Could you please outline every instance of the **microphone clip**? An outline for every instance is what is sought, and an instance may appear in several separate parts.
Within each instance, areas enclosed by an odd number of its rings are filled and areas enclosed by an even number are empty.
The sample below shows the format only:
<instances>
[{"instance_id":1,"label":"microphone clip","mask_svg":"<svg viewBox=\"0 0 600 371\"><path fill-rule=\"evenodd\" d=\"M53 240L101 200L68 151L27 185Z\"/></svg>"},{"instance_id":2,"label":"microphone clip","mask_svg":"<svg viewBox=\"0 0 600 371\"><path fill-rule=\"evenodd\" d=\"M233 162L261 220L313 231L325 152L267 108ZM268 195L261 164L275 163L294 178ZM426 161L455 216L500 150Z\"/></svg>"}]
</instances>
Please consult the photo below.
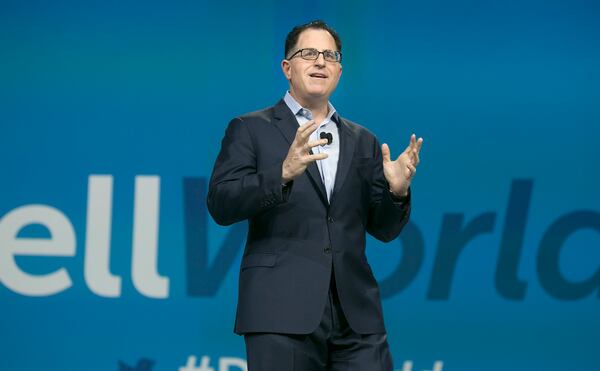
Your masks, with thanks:
<instances>
[{"instance_id":1,"label":"microphone clip","mask_svg":"<svg viewBox=\"0 0 600 371\"><path fill-rule=\"evenodd\" d=\"M320 135L320 139L327 139L327 145L331 145L333 141L333 136L331 133L327 132L321 132Z\"/></svg>"}]
</instances>

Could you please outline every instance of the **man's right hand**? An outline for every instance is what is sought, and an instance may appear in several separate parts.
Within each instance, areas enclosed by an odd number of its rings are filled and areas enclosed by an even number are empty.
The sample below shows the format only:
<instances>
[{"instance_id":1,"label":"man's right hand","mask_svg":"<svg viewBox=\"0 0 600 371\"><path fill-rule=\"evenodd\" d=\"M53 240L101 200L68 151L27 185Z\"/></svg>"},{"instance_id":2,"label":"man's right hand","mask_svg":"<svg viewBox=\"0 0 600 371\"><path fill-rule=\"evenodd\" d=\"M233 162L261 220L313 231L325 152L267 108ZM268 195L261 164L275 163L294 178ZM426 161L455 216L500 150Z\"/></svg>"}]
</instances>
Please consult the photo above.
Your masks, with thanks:
<instances>
[{"instance_id":1,"label":"man's right hand","mask_svg":"<svg viewBox=\"0 0 600 371\"><path fill-rule=\"evenodd\" d=\"M324 153L310 154L310 149L317 146L327 144L327 139L322 139L314 141L309 141L310 136L317 128L317 126L313 119L298 128L296 134L295 138L291 145L287 155L282 165L282 183L284 184L289 182L302 174L310 163L327 158L328 154Z\"/></svg>"}]
</instances>

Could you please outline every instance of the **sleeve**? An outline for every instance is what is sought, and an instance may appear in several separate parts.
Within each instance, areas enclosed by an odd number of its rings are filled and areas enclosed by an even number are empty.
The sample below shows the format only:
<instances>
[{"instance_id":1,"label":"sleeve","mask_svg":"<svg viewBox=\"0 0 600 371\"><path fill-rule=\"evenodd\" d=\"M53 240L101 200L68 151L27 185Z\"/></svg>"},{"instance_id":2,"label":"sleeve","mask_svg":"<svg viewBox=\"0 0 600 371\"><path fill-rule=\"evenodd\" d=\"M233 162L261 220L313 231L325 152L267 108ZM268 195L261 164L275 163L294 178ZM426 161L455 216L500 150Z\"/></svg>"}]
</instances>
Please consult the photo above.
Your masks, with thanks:
<instances>
[{"instance_id":1,"label":"sleeve","mask_svg":"<svg viewBox=\"0 0 600 371\"><path fill-rule=\"evenodd\" d=\"M220 151L215 163L211 177L207 199L208 210L216 222L221 225L229 225L250 218L259 213L286 201L289 195L291 183L283 187L281 181L282 164L278 163L269 168L257 172L257 163L255 145L247 124L241 118L235 118L229 124L222 142Z\"/></svg>"},{"instance_id":2,"label":"sleeve","mask_svg":"<svg viewBox=\"0 0 600 371\"><path fill-rule=\"evenodd\" d=\"M409 188L407 197L397 198L392 195L389 189L389 185L383 173L383 162L381 148L378 141L374 139L374 154L376 166L374 170L374 179L371 191L371 199L368 219L366 227L368 233L379 240L384 242L388 242L396 238L400 233L402 229L409 219L411 207L411 190Z\"/></svg>"}]
</instances>

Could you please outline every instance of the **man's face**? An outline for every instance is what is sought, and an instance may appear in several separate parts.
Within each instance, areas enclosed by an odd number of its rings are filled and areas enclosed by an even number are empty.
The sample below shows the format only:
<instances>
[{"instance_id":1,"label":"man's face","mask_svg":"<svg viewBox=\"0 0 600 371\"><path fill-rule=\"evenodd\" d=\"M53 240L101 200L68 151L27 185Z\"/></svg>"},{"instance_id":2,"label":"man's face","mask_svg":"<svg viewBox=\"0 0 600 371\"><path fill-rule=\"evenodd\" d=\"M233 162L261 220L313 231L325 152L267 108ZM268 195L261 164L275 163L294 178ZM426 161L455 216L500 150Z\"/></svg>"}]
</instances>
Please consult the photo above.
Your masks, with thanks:
<instances>
[{"instance_id":1,"label":"man's face","mask_svg":"<svg viewBox=\"0 0 600 371\"><path fill-rule=\"evenodd\" d=\"M282 61L282 69L286 77L290 83L290 92L301 104L317 100L328 99L336 87L342 72L342 65L338 62L325 61L323 54L320 54L316 60L305 60L298 53L294 58ZM290 56L300 49L309 48L314 48L320 51L328 50L337 51L335 41L328 31L320 29L307 29L300 34L296 45L290 52Z\"/></svg>"}]
</instances>

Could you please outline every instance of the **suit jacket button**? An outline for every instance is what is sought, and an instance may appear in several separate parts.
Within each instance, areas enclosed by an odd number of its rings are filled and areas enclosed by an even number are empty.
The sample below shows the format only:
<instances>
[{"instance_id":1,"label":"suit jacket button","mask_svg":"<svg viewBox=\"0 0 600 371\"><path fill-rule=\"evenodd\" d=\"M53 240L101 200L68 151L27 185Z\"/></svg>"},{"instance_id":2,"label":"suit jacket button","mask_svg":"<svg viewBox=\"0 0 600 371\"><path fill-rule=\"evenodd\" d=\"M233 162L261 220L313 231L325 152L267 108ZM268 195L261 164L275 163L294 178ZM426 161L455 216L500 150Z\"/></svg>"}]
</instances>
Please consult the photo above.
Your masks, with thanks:
<instances>
[{"instance_id":1,"label":"suit jacket button","mask_svg":"<svg viewBox=\"0 0 600 371\"><path fill-rule=\"evenodd\" d=\"M332 247L328 246L324 248L324 253L326 254L330 254L331 252L331 248Z\"/></svg>"},{"instance_id":2,"label":"suit jacket button","mask_svg":"<svg viewBox=\"0 0 600 371\"><path fill-rule=\"evenodd\" d=\"M327 219L329 223L333 223L334 221L334 219L333 218L329 216Z\"/></svg>"}]
</instances>

